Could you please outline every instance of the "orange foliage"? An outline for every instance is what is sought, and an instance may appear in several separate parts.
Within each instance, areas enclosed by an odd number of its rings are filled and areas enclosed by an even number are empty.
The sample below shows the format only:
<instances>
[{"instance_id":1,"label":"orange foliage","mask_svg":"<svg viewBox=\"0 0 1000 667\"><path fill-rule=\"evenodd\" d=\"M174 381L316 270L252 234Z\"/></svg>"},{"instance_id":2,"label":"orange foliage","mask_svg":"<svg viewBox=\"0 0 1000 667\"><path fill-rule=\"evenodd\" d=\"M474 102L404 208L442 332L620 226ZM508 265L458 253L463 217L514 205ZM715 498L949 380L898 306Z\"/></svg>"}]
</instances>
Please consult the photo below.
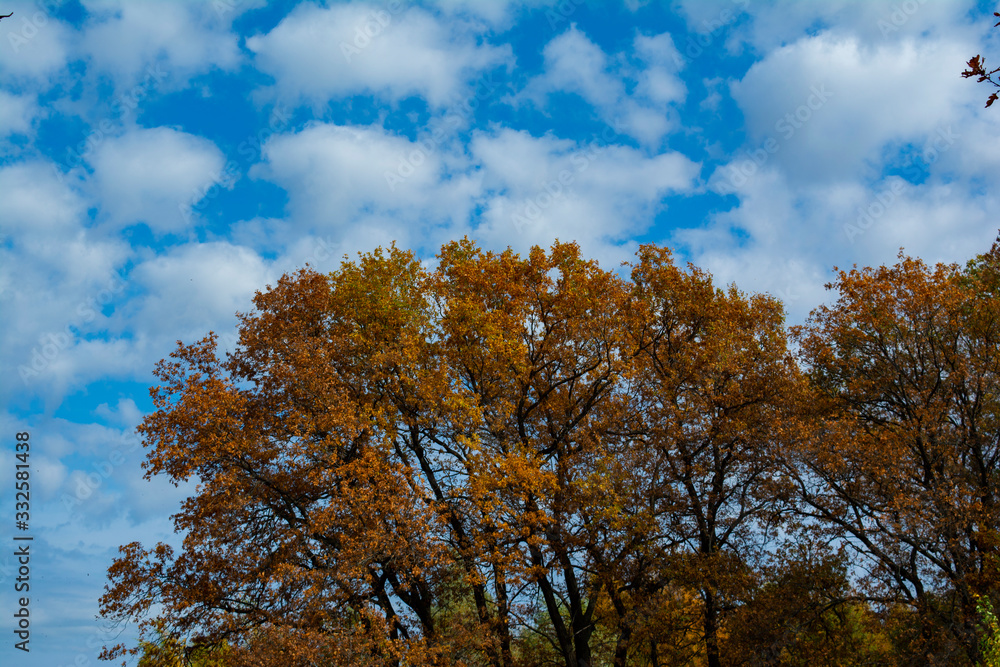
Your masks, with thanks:
<instances>
[{"instance_id":1,"label":"orange foliage","mask_svg":"<svg viewBox=\"0 0 1000 667\"><path fill-rule=\"evenodd\" d=\"M972 662L978 657L974 593L997 591L996 550L999 398L996 388L1000 370L1000 311L995 290L1000 245L963 269L955 265L930 267L901 254L896 266L841 272L832 287L841 293L836 305L815 310L808 324L795 330L816 388L812 406L814 433L793 467L808 513L853 548L870 574L872 590L912 605L921 617L922 653L937 655L942 663L954 664L963 651ZM935 628L948 628L944 640Z\"/></svg>"},{"instance_id":2,"label":"orange foliage","mask_svg":"<svg viewBox=\"0 0 1000 667\"><path fill-rule=\"evenodd\" d=\"M364 255L326 276L305 268L255 296L253 312L240 315L239 347L220 360L214 335L179 348L156 367L155 408L139 429L149 449L145 473L199 484L173 518L184 547L125 545L111 568L100 611L107 619L138 622L145 638L161 632L172 645L227 646L226 663L250 667L329 665L524 665L789 664L812 651L815 664L845 664L866 636L892 643L860 596L883 602L901 619L911 608L925 620L923 642L896 643L949 656L976 643L971 596L995 591L997 310L1000 252L981 257L965 271L902 259L896 267L839 274L840 301L794 331L806 373L787 348L782 306L775 298L716 288L703 270L676 267L668 250L643 245L627 280L581 257L575 243L534 249L527 255L485 252L466 239L445 245L433 272L396 247ZM836 559L775 559L821 537L859 555L851 566L866 565L871 578L856 592ZM102 657L116 659L141 649L107 646ZM774 658L751 657L754 645Z\"/></svg>"}]
</instances>

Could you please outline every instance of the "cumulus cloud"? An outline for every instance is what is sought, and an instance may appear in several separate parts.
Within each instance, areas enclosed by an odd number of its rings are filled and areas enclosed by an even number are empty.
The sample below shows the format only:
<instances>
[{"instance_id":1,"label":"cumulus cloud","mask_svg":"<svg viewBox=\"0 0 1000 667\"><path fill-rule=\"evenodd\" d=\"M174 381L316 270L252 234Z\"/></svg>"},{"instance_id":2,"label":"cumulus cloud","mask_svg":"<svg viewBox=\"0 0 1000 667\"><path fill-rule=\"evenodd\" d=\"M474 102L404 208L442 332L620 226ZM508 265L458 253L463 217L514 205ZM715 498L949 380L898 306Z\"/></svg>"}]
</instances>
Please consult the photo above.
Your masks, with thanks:
<instances>
[{"instance_id":1,"label":"cumulus cloud","mask_svg":"<svg viewBox=\"0 0 1000 667\"><path fill-rule=\"evenodd\" d=\"M997 227L990 212L1000 203L994 194L983 192L968 183L948 182L950 178L932 173L926 181L918 186L894 175L869 184L857 179L809 184L798 183L779 166L764 167L738 189L739 205L727 211L712 215L706 224L674 232L670 238L694 263L710 270L721 283L735 282L744 290L769 292L784 300L791 324L802 322L810 310L830 299L823 286L833 278L832 267L871 266L894 263L899 248L930 263L962 261L988 249Z\"/></svg>"},{"instance_id":2,"label":"cumulus cloud","mask_svg":"<svg viewBox=\"0 0 1000 667\"><path fill-rule=\"evenodd\" d=\"M996 230L987 212L995 208L995 197L974 185L977 180L1000 173L999 139L994 141L1000 121L981 112L982 94L957 74L975 48L975 30L964 24L961 3L898 3L889 8L871 3L774 3L757 7L726 39L735 52L741 38L764 52L741 79L730 82L729 91L742 111L748 138L716 171L709 182L717 192L736 195L737 203L731 210L712 215L706 224L677 231L670 236L695 262L710 269L723 281L734 281L745 288L772 292L785 300L792 321L801 321L811 309L828 298L822 285L830 279L832 266L892 264L900 247L931 262L967 258L986 249ZM726 3L684 3L692 25L708 19Z\"/></svg>"},{"instance_id":3,"label":"cumulus cloud","mask_svg":"<svg viewBox=\"0 0 1000 667\"><path fill-rule=\"evenodd\" d=\"M771 159L797 178L810 180L850 178L867 170L870 177L880 171L883 151L892 144L923 143L938 129L947 125L955 109L963 105L969 90L954 68L969 48L952 40L899 41L874 47L866 46L856 38L824 33L775 50L750 68L741 81L733 83L732 94L743 110L748 131L756 148L770 137L781 145Z\"/></svg>"},{"instance_id":4,"label":"cumulus cloud","mask_svg":"<svg viewBox=\"0 0 1000 667\"><path fill-rule=\"evenodd\" d=\"M247 48L254 53L257 66L275 78L275 90L281 96L293 99L303 99L315 105L323 105L333 97L361 93L372 93L394 101L415 95L423 96L431 106L440 107L462 94L467 82L482 70L510 62L510 47L495 47L486 43L477 43L476 35L461 30L462 24L445 24L426 11L401 4L394 12L381 5L356 4L336 5L326 9L306 2L298 6L270 32L247 39Z\"/></svg>"},{"instance_id":5,"label":"cumulus cloud","mask_svg":"<svg viewBox=\"0 0 1000 667\"><path fill-rule=\"evenodd\" d=\"M37 285L26 282L2 300L22 312L28 312L27 299L47 305L30 308L37 318L4 330L3 365L24 377L23 385L55 407L63 396L98 379L153 381L151 373L156 362L170 353L176 340L196 341L212 330L218 332L223 349L232 349L235 343L236 312L250 310L254 293L274 277L263 259L252 250L223 242L178 246L174 251L140 260L127 276L119 276L87 286L65 283L42 274ZM98 406L96 414L110 423L124 424L137 420L136 406L129 400L114 407ZM14 392L13 384L5 393Z\"/></svg>"},{"instance_id":6,"label":"cumulus cloud","mask_svg":"<svg viewBox=\"0 0 1000 667\"><path fill-rule=\"evenodd\" d=\"M440 11L447 15L460 16L469 16L482 21L494 28L508 26L515 16L517 11L536 6L544 6L548 0L492 0L486 3L479 0L432 0L430 4L437 7Z\"/></svg>"},{"instance_id":7,"label":"cumulus cloud","mask_svg":"<svg viewBox=\"0 0 1000 667\"><path fill-rule=\"evenodd\" d=\"M0 75L6 85L21 85L35 89L49 87L50 79L59 77L68 63L77 41L77 35L71 27L53 16L51 12L31 2L15 2L4 4L5 13L11 12L15 15L0 22Z\"/></svg>"},{"instance_id":8,"label":"cumulus cloud","mask_svg":"<svg viewBox=\"0 0 1000 667\"><path fill-rule=\"evenodd\" d=\"M663 104L683 101L686 95L686 87L677 74L678 69L683 62L670 34L664 33L655 36L637 35L634 41L634 50L645 67L636 73L638 93L653 102Z\"/></svg>"},{"instance_id":9,"label":"cumulus cloud","mask_svg":"<svg viewBox=\"0 0 1000 667\"><path fill-rule=\"evenodd\" d=\"M266 145L263 151L266 162L255 169L251 174L273 180L290 191L292 213L300 218L327 219L336 227L350 223L357 211L364 208L402 209L426 204L432 195L426 190L438 180L443 165L440 154L421 151L421 157L411 158L410 154L418 148L407 139L390 134L377 127L358 127L329 124L316 124L297 133L274 137ZM400 169L401 163L409 167Z\"/></svg>"},{"instance_id":10,"label":"cumulus cloud","mask_svg":"<svg viewBox=\"0 0 1000 667\"><path fill-rule=\"evenodd\" d=\"M544 47L545 73L533 83L535 88L544 93L561 92L576 93L595 107L610 107L624 96L624 86L619 79L608 72L609 64L606 54L574 25L568 30L552 40Z\"/></svg>"},{"instance_id":11,"label":"cumulus cloud","mask_svg":"<svg viewBox=\"0 0 1000 667\"><path fill-rule=\"evenodd\" d=\"M87 200L59 178L52 164L32 160L0 168L0 188L6 188L0 250L0 309L9 313L31 313L31 317L10 317L0 332L0 364L9 369L17 382L4 385L0 397L9 400L21 399L23 389L30 389L28 395L49 394L47 398L56 399L49 391L54 385L65 386L69 376L62 373L68 363L69 351L89 324L95 321L100 307L95 297L104 294L116 270L130 253L127 243L119 239L106 239L85 228Z\"/></svg>"},{"instance_id":12,"label":"cumulus cloud","mask_svg":"<svg viewBox=\"0 0 1000 667\"><path fill-rule=\"evenodd\" d=\"M667 195L691 191L695 187L699 165L679 153L671 152L648 156L632 148L615 144L613 135L595 137L591 143L580 143L548 137L535 138L525 132L502 130L493 134L478 134L472 143L473 154L484 175L484 212L475 236L497 245L510 245L523 251L536 244L546 246L556 239L579 241L584 251L611 267L634 252L635 243L626 243L627 239L646 230L664 207L663 200Z\"/></svg>"},{"instance_id":13,"label":"cumulus cloud","mask_svg":"<svg viewBox=\"0 0 1000 667\"><path fill-rule=\"evenodd\" d=\"M101 202L104 216L111 225L118 227L144 222L154 231L162 233L182 230L191 221L185 214L185 207L197 202L205 192L206 185L217 181L224 165L224 155L214 144L206 139L165 127L132 130L121 136L107 139L97 146L89 160L94 170L92 187Z\"/></svg>"},{"instance_id":14,"label":"cumulus cloud","mask_svg":"<svg viewBox=\"0 0 1000 667\"><path fill-rule=\"evenodd\" d=\"M100 404L95 410L95 414L103 419L104 421L127 427L133 427L141 421L142 415L135 402L130 398L119 398L114 408L107 403Z\"/></svg>"},{"instance_id":15,"label":"cumulus cloud","mask_svg":"<svg viewBox=\"0 0 1000 667\"><path fill-rule=\"evenodd\" d=\"M233 16L239 3L233 3L233 11L219 11L229 5L217 3L175 2L163 0L151 2L130 2L126 0L88 0L85 4L89 14L89 21L83 33L81 48L97 71L108 74L117 82L128 85L144 75L145 70L151 63L161 63L169 78L179 85L192 75L214 68L228 70L237 66L241 58L235 34L229 32L225 19Z\"/></svg>"},{"instance_id":16,"label":"cumulus cloud","mask_svg":"<svg viewBox=\"0 0 1000 667\"><path fill-rule=\"evenodd\" d=\"M744 52L747 47L760 54L765 54L800 39L804 34L831 31L844 35L852 35L870 46L923 36L937 37L956 29L956 19L963 20L974 4L971 0L950 0L946 1L910 0L898 2L857 2L853 0L830 0L823 2L802 2L798 0L775 0L761 3L748 0L679 0L675 5L687 20L690 31L700 36L692 41L704 49L721 49L732 55Z\"/></svg>"},{"instance_id":17,"label":"cumulus cloud","mask_svg":"<svg viewBox=\"0 0 1000 667\"><path fill-rule=\"evenodd\" d=\"M669 32L651 36L637 33L633 45L634 63L615 62L596 44L572 24L569 29L550 41L543 50L544 72L532 79L521 93L521 97L544 107L548 96L558 93L570 93L578 95L595 109L602 120L646 144L655 144L676 125L676 115L670 105L684 101L687 89L677 73L684 64ZM627 93L626 81L635 90Z\"/></svg>"},{"instance_id":18,"label":"cumulus cloud","mask_svg":"<svg viewBox=\"0 0 1000 667\"><path fill-rule=\"evenodd\" d=\"M18 162L0 169L0 188L4 192L3 215L3 232L20 237L20 233L43 228L50 233L65 233L75 224L85 209L85 201L77 194L60 181L58 174L53 167L40 161Z\"/></svg>"},{"instance_id":19,"label":"cumulus cloud","mask_svg":"<svg viewBox=\"0 0 1000 667\"><path fill-rule=\"evenodd\" d=\"M376 126L345 126L319 123L295 133L273 137L263 148L265 161L251 170L251 176L272 181L288 191L290 217L298 233L317 232L324 236L331 234L358 242L364 249L394 238L400 243L422 244L429 227L450 228L467 220L479 191L478 178L465 155L446 151L444 147L431 141L414 141L394 135Z\"/></svg>"},{"instance_id":20,"label":"cumulus cloud","mask_svg":"<svg viewBox=\"0 0 1000 667\"><path fill-rule=\"evenodd\" d=\"M38 112L37 104L33 96L25 95L14 95L0 89L0 138L19 133L23 134L29 131L33 119Z\"/></svg>"},{"instance_id":21,"label":"cumulus cloud","mask_svg":"<svg viewBox=\"0 0 1000 667\"><path fill-rule=\"evenodd\" d=\"M135 284L143 296L130 302L123 310L132 328L153 332L162 329L160 323L169 322L171 330L166 336L170 347L177 337L189 341L199 339L211 330L223 335L235 330L235 312L250 310L253 293L274 279L265 261L252 250L225 242L185 244L165 254L149 259L136 266L131 275ZM162 353L163 340L157 337L153 356Z\"/></svg>"},{"instance_id":22,"label":"cumulus cloud","mask_svg":"<svg viewBox=\"0 0 1000 667\"><path fill-rule=\"evenodd\" d=\"M269 179L288 190L290 217L302 231L320 232L319 240L295 242L293 254L323 259L342 245L319 242L330 232L348 247L352 241L367 249L394 240L433 250L449 239L471 234L486 243L527 249L533 243L547 244L556 238L579 239L608 258L607 244L618 242L651 224L666 195L693 189L700 166L676 151L650 155L616 143L622 138L609 131L583 143L506 129L491 133L475 132L467 154L428 150L425 144L394 136L378 128L317 124L296 134L274 137L264 148L265 161L251 172L256 177Z\"/></svg>"}]
</instances>

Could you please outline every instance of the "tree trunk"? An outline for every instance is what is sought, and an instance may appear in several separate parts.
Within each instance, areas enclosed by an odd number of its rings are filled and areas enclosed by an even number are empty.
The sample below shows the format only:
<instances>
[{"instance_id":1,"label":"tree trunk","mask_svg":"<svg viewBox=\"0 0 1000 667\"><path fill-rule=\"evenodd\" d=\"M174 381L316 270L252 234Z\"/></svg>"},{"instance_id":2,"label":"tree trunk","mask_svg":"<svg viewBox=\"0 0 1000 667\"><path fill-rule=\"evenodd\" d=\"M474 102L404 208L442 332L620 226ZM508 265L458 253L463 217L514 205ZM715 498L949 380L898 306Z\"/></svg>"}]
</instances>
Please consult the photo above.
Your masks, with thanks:
<instances>
[{"instance_id":1,"label":"tree trunk","mask_svg":"<svg viewBox=\"0 0 1000 667\"><path fill-rule=\"evenodd\" d=\"M707 663L707 667L721 667L720 655L718 644L718 619L719 611L715 595L712 591L705 591L705 605L704 628Z\"/></svg>"}]
</instances>

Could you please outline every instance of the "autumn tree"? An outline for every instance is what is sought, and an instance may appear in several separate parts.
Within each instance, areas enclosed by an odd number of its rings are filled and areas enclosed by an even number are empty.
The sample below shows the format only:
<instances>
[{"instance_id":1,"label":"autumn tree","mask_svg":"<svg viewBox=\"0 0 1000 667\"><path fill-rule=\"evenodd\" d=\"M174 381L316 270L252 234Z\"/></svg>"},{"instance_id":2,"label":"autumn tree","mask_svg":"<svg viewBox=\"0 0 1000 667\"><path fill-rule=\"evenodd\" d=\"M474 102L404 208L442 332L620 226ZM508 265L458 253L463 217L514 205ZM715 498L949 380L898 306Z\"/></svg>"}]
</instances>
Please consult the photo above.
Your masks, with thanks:
<instances>
[{"instance_id":1,"label":"autumn tree","mask_svg":"<svg viewBox=\"0 0 1000 667\"><path fill-rule=\"evenodd\" d=\"M813 667L819 665L836 665L840 667L870 665L898 665L890 632L885 623L864 600L858 598L852 583L850 554L845 548L835 549L827 542L800 534L797 539L782 546L767 558L745 595L745 602L730 615L721 644L729 665L753 667Z\"/></svg>"},{"instance_id":2,"label":"autumn tree","mask_svg":"<svg viewBox=\"0 0 1000 667\"><path fill-rule=\"evenodd\" d=\"M241 316L240 349L223 363L215 356L213 337L180 348L156 370L163 384L152 392L157 409L140 428L151 449L147 474L201 480L199 491L174 518L179 531L186 532L184 552L176 557L168 546L127 545L112 568L102 609L107 617L144 619L154 601L163 604L172 634L193 633L245 647L248 630L263 629L272 648L281 632L321 638L319 651L347 664L369 659L379 664L468 662L508 665L518 660L519 633L530 632L535 597L544 598L552 644L569 664L588 664L596 584L578 559L601 528L576 523L582 496L598 497L602 487L596 466L610 460L597 433L615 420L616 361L613 357L615 278L579 258L575 245L556 245L550 258L538 249L525 261L510 253L485 255L466 242L443 249L440 269L431 276L406 252L377 252L327 277L305 270L255 298L256 314ZM106 657L122 656L125 646L108 649ZM279 654L277 662L311 657Z\"/></svg>"},{"instance_id":3,"label":"autumn tree","mask_svg":"<svg viewBox=\"0 0 1000 667\"><path fill-rule=\"evenodd\" d=\"M139 428L149 450L145 473L199 484L174 518L184 548L128 544L111 567L101 611L107 619L138 622L143 636L163 632L171 645L228 646L232 665L533 665L662 664L704 660L713 667L726 660L720 645L727 620L747 596L787 514L788 493L776 453L793 438L787 419L801 380L785 347L781 305L774 299L714 288L707 273L677 268L665 250L644 246L628 281L582 257L575 243L534 249L527 255L485 252L465 240L445 245L433 272L395 246L347 262L329 276L304 269L254 297L255 311L240 316L239 346L220 360L213 335L179 348L156 368L155 409ZM109 660L137 650L118 644L104 651Z\"/></svg>"},{"instance_id":4,"label":"autumn tree","mask_svg":"<svg viewBox=\"0 0 1000 667\"><path fill-rule=\"evenodd\" d=\"M804 513L857 554L856 566L867 571L871 599L888 606L904 605L913 615L909 651L934 664L956 664L964 658L974 663L979 659L976 595L996 595L998 582L996 569L1000 396L1000 302L997 297L1000 245L963 268L956 265L930 267L901 253L896 266L841 271L829 287L840 293L836 304L815 309L805 326L794 329L815 391L808 405L813 415L812 434L789 470L799 488Z\"/></svg>"},{"instance_id":5,"label":"autumn tree","mask_svg":"<svg viewBox=\"0 0 1000 667\"><path fill-rule=\"evenodd\" d=\"M792 356L786 348L783 307L776 299L764 295L746 296L732 286L727 291L713 286L710 276L692 266L687 273L675 266L665 248L644 247L632 274L633 290L627 329L633 356L634 414L642 415L633 434L646 464L648 502L656 506L662 545L671 554L660 574L701 597L701 632L707 666L717 667L725 662L718 643L725 615L743 598L768 547L774 545L788 508L778 452L789 444L789 410L800 379Z\"/></svg>"},{"instance_id":6,"label":"autumn tree","mask_svg":"<svg viewBox=\"0 0 1000 667\"><path fill-rule=\"evenodd\" d=\"M369 258L370 281L359 284L357 266L333 279L305 270L256 297L257 314L242 316L241 349L223 362L216 357L214 336L182 346L156 369L163 384L152 391L157 410L139 428L150 449L146 475L164 474L174 481L199 480L198 491L173 519L185 538L183 552L176 556L168 546L126 545L109 573L112 583L102 602L106 617L133 618L148 628L150 604L163 604L169 634L182 637L195 631L212 642L228 641L258 662L272 652L273 664L309 664L318 657L344 664L380 664L433 659L433 593L449 586L454 557L440 535L439 516L394 450L397 427L385 396L406 379L393 371L408 360L427 309L414 289L419 266L401 253ZM374 292L344 308L338 306L364 290ZM122 656L125 646L108 648L106 657Z\"/></svg>"}]
</instances>

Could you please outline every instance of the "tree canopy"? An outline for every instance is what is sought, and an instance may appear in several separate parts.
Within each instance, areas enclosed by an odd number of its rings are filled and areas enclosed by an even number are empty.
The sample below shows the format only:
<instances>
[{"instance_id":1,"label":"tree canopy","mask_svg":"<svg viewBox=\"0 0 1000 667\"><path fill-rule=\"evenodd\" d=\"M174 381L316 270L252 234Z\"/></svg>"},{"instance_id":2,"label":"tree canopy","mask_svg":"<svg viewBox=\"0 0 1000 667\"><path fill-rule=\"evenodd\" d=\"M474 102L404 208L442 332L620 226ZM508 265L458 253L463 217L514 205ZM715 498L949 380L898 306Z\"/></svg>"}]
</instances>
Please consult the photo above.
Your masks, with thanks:
<instances>
[{"instance_id":1,"label":"tree canopy","mask_svg":"<svg viewBox=\"0 0 1000 667\"><path fill-rule=\"evenodd\" d=\"M106 660L142 652L148 664L167 664L165 654L221 665L565 665L720 665L976 664L990 640L979 610L1000 592L996 555L1000 316L1000 245L963 266L929 266L901 254L896 266L841 272L829 287L840 299L789 331L778 299L715 286L706 271L677 265L668 249L646 244L620 274L602 269L570 242L518 254L485 252L466 239L444 245L433 271L396 246L360 256L327 276L306 268L255 295L253 312L240 315L238 348L220 359L214 334L179 347L156 367L155 408L139 428L147 448L146 473L199 484L173 519L184 546L125 544L111 568L100 611L107 620L138 622L146 643L105 647Z\"/></svg>"}]
</instances>

